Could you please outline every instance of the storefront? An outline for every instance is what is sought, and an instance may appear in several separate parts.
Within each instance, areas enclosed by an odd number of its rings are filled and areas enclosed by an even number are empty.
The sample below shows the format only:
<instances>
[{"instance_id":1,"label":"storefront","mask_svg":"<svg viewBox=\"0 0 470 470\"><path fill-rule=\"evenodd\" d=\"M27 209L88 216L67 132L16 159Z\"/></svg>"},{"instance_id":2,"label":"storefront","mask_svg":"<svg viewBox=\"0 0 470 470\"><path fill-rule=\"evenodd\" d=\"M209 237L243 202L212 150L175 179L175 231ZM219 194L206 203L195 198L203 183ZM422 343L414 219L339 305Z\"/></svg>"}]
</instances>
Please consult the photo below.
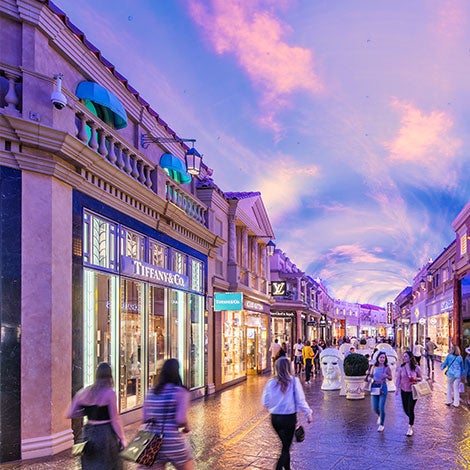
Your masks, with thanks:
<instances>
[{"instance_id":1,"label":"storefront","mask_svg":"<svg viewBox=\"0 0 470 470\"><path fill-rule=\"evenodd\" d=\"M462 341L463 350L468 347L470 347L470 274L461 280L461 301L460 310L462 318L462 329L463 343Z\"/></svg>"},{"instance_id":2,"label":"storefront","mask_svg":"<svg viewBox=\"0 0 470 470\"><path fill-rule=\"evenodd\" d=\"M450 297L451 294L447 294L446 298L442 297L437 299L428 305L427 331L427 335L438 347L435 352L436 355L442 359L448 354L451 340L453 334L452 329L453 308L454 304L453 297Z\"/></svg>"},{"instance_id":3,"label":"storefront","mask_svg":"<svg viewBox=\"0 0 470 470\"><path fill-rule=\"evenodd\" d=\"M296 311L283 311L275 310L271 312L271 338L273 342L277 338L280 344L284 341L287 345L288 357L292 354L292 346L297 341L296 332L297 325L296 322Z\"/></svg>"},{"instance_id":4,"label":"storefront","mask_svg":"<svg viewBox=\"0 0 470 470\"><path fill-rule=\"evenodd\" d=\"M169 357L179 359L181 376L185 385L191 390L204 389L205 324L204 307L204 283L206 259L202 254L127 217L76 192L75 197L74 252L74 295L75 299L74 330L82 332L74 336L74 388L92 384L97 363L105 361L111 364L119 398L119 412L127 412L142 406L145 393L153 385L164 361Z\"/></svg>"},{"instance_id":5,"label":"storefront","mask_svg":"<svg viewBox=\"0 0 470 470\"><path fill-rule=\"evenodd\" d=\"M411 315L410 316L410 344L413 345L417 342L424 346L424 341L426 334L426 302L422 301L413 306Z\"/></svg>"},{"instance_id":6,"label":"storefront","mask_svg":"<svg viewBox=\"0 0 470 470\"><path fill-rule=\"evenodd\" d=\"M268 354L268 334L269 306L244 297L241 292L215 292L214 297L214 306L216 338L220 337L220 342L216 341L216 356L221 358L220 367L216 366L216 389L244 379L248 374L258 374L264 372L268 366L267 358Z\"/></svg>"}]
</instances>

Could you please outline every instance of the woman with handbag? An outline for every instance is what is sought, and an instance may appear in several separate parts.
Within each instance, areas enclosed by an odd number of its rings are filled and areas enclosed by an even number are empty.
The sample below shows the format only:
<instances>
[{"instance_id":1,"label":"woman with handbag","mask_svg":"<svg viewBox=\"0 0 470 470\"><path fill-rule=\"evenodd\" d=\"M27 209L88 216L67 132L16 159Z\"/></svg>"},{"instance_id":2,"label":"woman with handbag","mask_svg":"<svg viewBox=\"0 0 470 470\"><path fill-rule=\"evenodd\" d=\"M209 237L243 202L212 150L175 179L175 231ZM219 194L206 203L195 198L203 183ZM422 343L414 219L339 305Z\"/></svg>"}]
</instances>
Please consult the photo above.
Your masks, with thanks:
<instances>
[{"instance_id":1,"label":"woman with handbag","mask_svg":"<svg viewBox=\"0 0 470 470\"><path fill-rule=\"evenodd\" d=\"M95 383L77 392L67 413L69 419L86 416L88 420L83 429L82 434L83 441L86 442L81 458L82 469L89 470L119 470L123 468L119 453L120 448L127 445L121 421L117 408L117 397L113 388L114 384L110 364L102 362L97 366Z\"/></svg>"},{"instance_id":2,"label":"woman with handbag","mask_svg":"<svg viewBox=\"0 0 470 470\"><path fill-rule=\"evenodd\" d=\"M373 409L378 416L377 422L378 426L378 432L384 432L385 410L385 405L388 393L387 380L392 380L392 372L388 364L388 360L386 352L382 351L377 354L375 362L369 373L372 381L371 386L371 396Z\"/></svg>"},{"instance_id":3,"label":"woman with handbag","mask_svg":"<svg viewBox=\"0 0 470 470\"><path fill-rule=\"evenodd\" d=\"M408 417L409 423L406 435L411 437L414 433L413 429L415 416L414 411L417 399L413 399L412 392L412 385L423 379L422 378L422 374L420 368L416 363L416 361L411 351L405 351L403 355L403 362L401 366L397 368L396 375L396 394L401 393L401 398L404 411Z\"/></svg>"},{"instance_id":4,"label":"woman with handbag","mask_svg":"<svg viewBox=\"0 0 470 470\"><path fill-rule=\"evenodd\" d=\"M290 370L290 361L287 357L282 357L277 360L275 364L277 376L269 380L264 389L262 397L262 405L269 409L271 416L271 422L282 443L282 450L276 466L276 470L290 470L290 450L296 426L296 414L297 410L303 411L307 418L308 423L312 423L312 411L305 399L304 391L298 378L291 375Z\"/></svg>"},{"instance_id":5,"label":"woman with handbag","mask_svg":"<svg viewBox=\"0 0 470 470\"><path fill-rule=\"evenodd\" d=\"M185 436L190 430L188 425L187 416L189 405L189 393L182 383L179 371L179 362L175 359L169 359L164 362L158 378L157 385L149 391L145 399L143 409L143 422L153 421L157 424L151 426L155 432L163 434L163 441L152 468L164 469L166 463L170 463L178 470L192 470L194 466L193 455ZM138 466L142 469L149 468L148 466Z\"/></svg>"},{"instance_id":6,"label":"woman with handbag","mask_svg":"<svg viewBox=\"0 0 470 470\"><path fill-rule=\"evenodd\" d=\"M447 377L447 388L446 405L450 406L452 403L452 394L453 396L453 407L459 407L460 401L460 395L459 386L462 376L464 376L464 369L463 360L460 354L460 349L457 345L451 346L450 352L444 361L440 366L441 370L443 370L447 367L445 374Z\"/></svg>"}]
</instances>

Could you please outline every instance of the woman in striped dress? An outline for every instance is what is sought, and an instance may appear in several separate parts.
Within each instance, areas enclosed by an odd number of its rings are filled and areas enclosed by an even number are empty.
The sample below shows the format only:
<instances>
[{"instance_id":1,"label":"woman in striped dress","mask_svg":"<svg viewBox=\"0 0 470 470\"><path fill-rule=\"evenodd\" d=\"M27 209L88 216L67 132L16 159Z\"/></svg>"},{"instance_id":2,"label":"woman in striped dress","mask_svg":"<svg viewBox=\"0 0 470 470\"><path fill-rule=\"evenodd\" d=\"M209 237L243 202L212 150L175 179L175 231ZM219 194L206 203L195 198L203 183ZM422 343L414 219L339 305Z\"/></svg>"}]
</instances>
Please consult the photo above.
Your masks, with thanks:
<instances>
[{"instance_id":1,"label":"woman in striped dress","mask_svg":"<svg viewBox=\"0 0 470 470\"><path fill-rule=\"evenodd\" d=\"M159 433L163 430L163 443L152 468L163 469L168 462L175 466L177 470L190 470L194 468L192 451L184 435L190 431L187 420L187 413L189 406L189 391L183 386L179 371L179 362L175 359L169 359L163 364L156 387L150 389L145 399L143 410L143 418L144 422L150 419L154 419L153 430ZM149 468L140 465L140 469Z\"/></svg>"}]
</instances>

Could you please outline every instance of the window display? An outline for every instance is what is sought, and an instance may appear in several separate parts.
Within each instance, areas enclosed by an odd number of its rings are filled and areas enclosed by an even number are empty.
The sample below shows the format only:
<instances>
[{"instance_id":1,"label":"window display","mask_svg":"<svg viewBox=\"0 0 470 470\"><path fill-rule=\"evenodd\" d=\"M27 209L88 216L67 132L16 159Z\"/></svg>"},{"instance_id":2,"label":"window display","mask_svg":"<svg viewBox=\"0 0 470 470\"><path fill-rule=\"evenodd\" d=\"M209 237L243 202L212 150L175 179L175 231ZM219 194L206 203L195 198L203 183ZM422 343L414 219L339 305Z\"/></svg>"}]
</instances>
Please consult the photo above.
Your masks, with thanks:
<instances>
[{"instance_id":1,"label":"window display","mask_svg":"<svg viewBox=\"0 0 470 470\"><path fill-rule=\"evenodd\" d=\"M190 327L190 335L189 339L190 343L189 370L190 374L189 381L190 388L202 387L204 384L204 306L203 297L199 295L190 294L190 314L191 318Z\"/></svg>"},{"instance_id":2,"label":"window display","mask_svg":"<svg viewBox=\"0 0 470 470\"><path fill-rule=\"evenodd\" d=\"M121 281L121 330L120 353L120 383L121 411L129 410L143 403L144 391L142 385L142 340L144 305L144 283L123 279Z\"/></svg>"},{"instance_id":3,"label":"window display","mask_svg":"<svg viewBox=\"0 0 470 470\"><path fill-rule=\"evenodd\" d=\"M221 311L222 319L222 349L223 353L222 372L222 384L235 379L246 375L244 325L244 313L241 311Z\"/></svg>"},{"instance_id":4,"label":"window display","mask_svg":"<svg viewBox=\"0 0 470 470\"><path fill-rule=\"evenodd\" d=\"M156 385L156 379L166 357L166 339L165 316L165 293L167 289L160 287L150 285L149 308L149 324L148 353L149 374L148 381L148 387L152 387Z\"/></svg>"}]
</instances>

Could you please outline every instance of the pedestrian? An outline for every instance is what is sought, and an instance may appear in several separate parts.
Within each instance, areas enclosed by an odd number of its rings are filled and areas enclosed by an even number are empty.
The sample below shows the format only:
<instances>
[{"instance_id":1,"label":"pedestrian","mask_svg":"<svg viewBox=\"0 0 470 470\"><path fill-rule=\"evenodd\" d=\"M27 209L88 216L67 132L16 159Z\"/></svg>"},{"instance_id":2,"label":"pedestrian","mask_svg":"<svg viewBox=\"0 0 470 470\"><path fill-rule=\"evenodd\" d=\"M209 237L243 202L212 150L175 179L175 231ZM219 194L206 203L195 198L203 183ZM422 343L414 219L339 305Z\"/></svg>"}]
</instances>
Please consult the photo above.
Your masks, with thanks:
<instances>
[{"instance_id":1,"label":"pedestrian","mask_svg":"<svg viewBox=\"0 0 470 470\"><path fill-rule=\"evenodd\" d=\"M271 351L272 365L272 371L274 374L274 368L275 362L278 357L281 346L279 343L279 342L278 338L275 338L269 349L270 353Z\"/></svg>"},{"instance_id":2,"label":"pedestrian","mask_svg":"<svg viewBox=\"0 0 470 470\"><path fill-rule=\"evenodd\" d=\"M457 345L453 345L450 349L450 352L444 361L440 366L441 370L443 370L447 367L445 374L447 377L447 386L446 405L450 406L452 403L452 394L453 396L453 406L458 407L460 403L460 396L459 385L464 374L464 369L463 360L460 354L460 349Z\"/></svg>"},{"instance_id":3,"label":"pedestrian","mask_svg":"<svg viewBox=\"0 0 470 470\"><path fill-rule=\"evenodd\" d=\"M414 346L413 349L413 354L415 358L418 365L420 365L420 362L422 355L425 351L425 350L424 346L419 343L419 341L416 341Z\"/></svg>"},{"instance_id":4,"label":"pedestrian","mask_svg":"<svg viewBox=\"0 0 470 470\"><path fill-rule=\"evenodd\" d=\"M413 429L415 417L414 410L417 400L413 399L412 394L412 385L422 379L422 376L420 368L416 363L416 361L411 351L405 351L403 354L403 362L401 366L397 368L396 375L396 394L401 393L402 405L406 415L408 416L409 423L406 435L411 437L414 433Z\"/></svg>"},{"instance_id":5,"label":"pedestrian","mask_svg":"<svg viewBox=\"0 0 470 470\"><path fill-rule=\"evenodd\" d=\"M467 405L470 405L470 347L465 348L466 356L464 362L464 374L466 385L466 392L467 399L466 401Z\"/></svg>"},{"instance_id":6,"label":"pedestrian","mask_svg":"<svg viewBox=\"0 0 470 470\"><path fill-rule=\"evenodd\" d=\"M306 401L303 389L298 378L290 374L290 361L285 357L281 357L276 362L277 377L270 379L265 386L262 396L262 403L270 412L272 425L281 440L282 448L281 453L276 466L276 470L290 470L290 449L292 442L297 421L296 414L297 411L303 411L307 419L308 424L312 422L312 417L313 413Z\"/></svg>"},{"instance_id":7,"label":"pedestrian","mask_svg":"<svg viewBox=\"0 0 470 470\"><path fill-rule=\"evenodd\" d=\"M432 375L431 374L431 370L434 371L434 368L435 350L437 346L433 341L432 342L430 337L426 337L425 340L425 355L426 359L427 371L428 376Z\"/></svg>"},{"instance_id":8,"label":"pedestrian","mask_svg":"<svg viewBox=\"0 0 470 470\"><path fill-rule=\"evenodd\" d=\"M320 372L320 354L323 349L322 348L319 344L317 340L314 340L313 343L312 348L314 355L313 361L314 367L314 376L316 377Z\"/></svg>"},{"instance_id":9,"label":"pedestrian","mask_svg":"<svg viewBox=\"0 0 470 470\"><path fill-rule=\"evenodd\" d=\"M281 345L281 349L280 349L278 354L278 358L281 357L286 357L287 351L287 345L284 341Z\"/></svg>"},{"instance_id":10,"label":"pedestrian","mask_svg":"<svg viewBox=\"0 0 470 470\"><path fill-rule=\"evenodd\" d=\"M76 393L67 412L67 418L71 419L87 416L87 422L84 426L82 432L83 441L88 441L81 457L81 465L83 470L121 470L123 466L119 454L120 449L127 445L122 424L117 408L117 401L111 367L108 363L102 362L96 368L95 381L92 385L82 389Z\"/></svg>"},{"instance_id":11,"label":"pedestrian","mask_svg":"<svg viewBox=\"0 0 470 470\"><path fill-rule=\"evenodd\" d=\"M304 364L305 372L305 382L306 384L310 384L310 380L312 369L313 363L314 353L311 346L310 345L310 341L307 340L302 350L302 355Z\"/></svg>"},{"instance_id":12,"label":"pedestrian","mask_svg":"<svg viewBox=\"0 0 470 470\"><path fill-rule=\"evenodd\" d=\"M294 369L295 374L300 374L302 367L302 361L303 363L302 354L303 345L301 339L299 338L296 343L295 343L293 348L294 350Z\"/></svg>"},{"instance_id":13,"label":"pedestrian","mask_svg":"<svg viewBox=\"0 0 470 470\"><path fill-rule=\"evenodd\" d=\"M373 409L378 416L377 422L378 426L378 432L384 431L385 411L385 407L388 391L387 380L392 380L392 372L388 364L388 359L385 352L379 352L369 374L372 380L371 389L377 388L380 390L379 394L374 394L371 392L372 405Z\"/></svg>"},{"instance_id":14,"label":"pedestrian","mask_svg":"<svg viewBox=\"0 0 470 470\"><path fill-rule=\"evenodd\" d=\"M187 442L185 434L190 431L187 417L190 395L187 389L183 387L179 369L179 362L175 359L168 359L163 364L157 380L157 385L149 390L144 402L143 411L143 419L144 423L150 419L155 420L154 430L159 433L163 430L163 442L153 466L160 469L164 468L166 463L170 463L178 470L192 470L194 466L192 451ZM149 467L139 466L142 470Z\"/></svg>"}]
</instances>

